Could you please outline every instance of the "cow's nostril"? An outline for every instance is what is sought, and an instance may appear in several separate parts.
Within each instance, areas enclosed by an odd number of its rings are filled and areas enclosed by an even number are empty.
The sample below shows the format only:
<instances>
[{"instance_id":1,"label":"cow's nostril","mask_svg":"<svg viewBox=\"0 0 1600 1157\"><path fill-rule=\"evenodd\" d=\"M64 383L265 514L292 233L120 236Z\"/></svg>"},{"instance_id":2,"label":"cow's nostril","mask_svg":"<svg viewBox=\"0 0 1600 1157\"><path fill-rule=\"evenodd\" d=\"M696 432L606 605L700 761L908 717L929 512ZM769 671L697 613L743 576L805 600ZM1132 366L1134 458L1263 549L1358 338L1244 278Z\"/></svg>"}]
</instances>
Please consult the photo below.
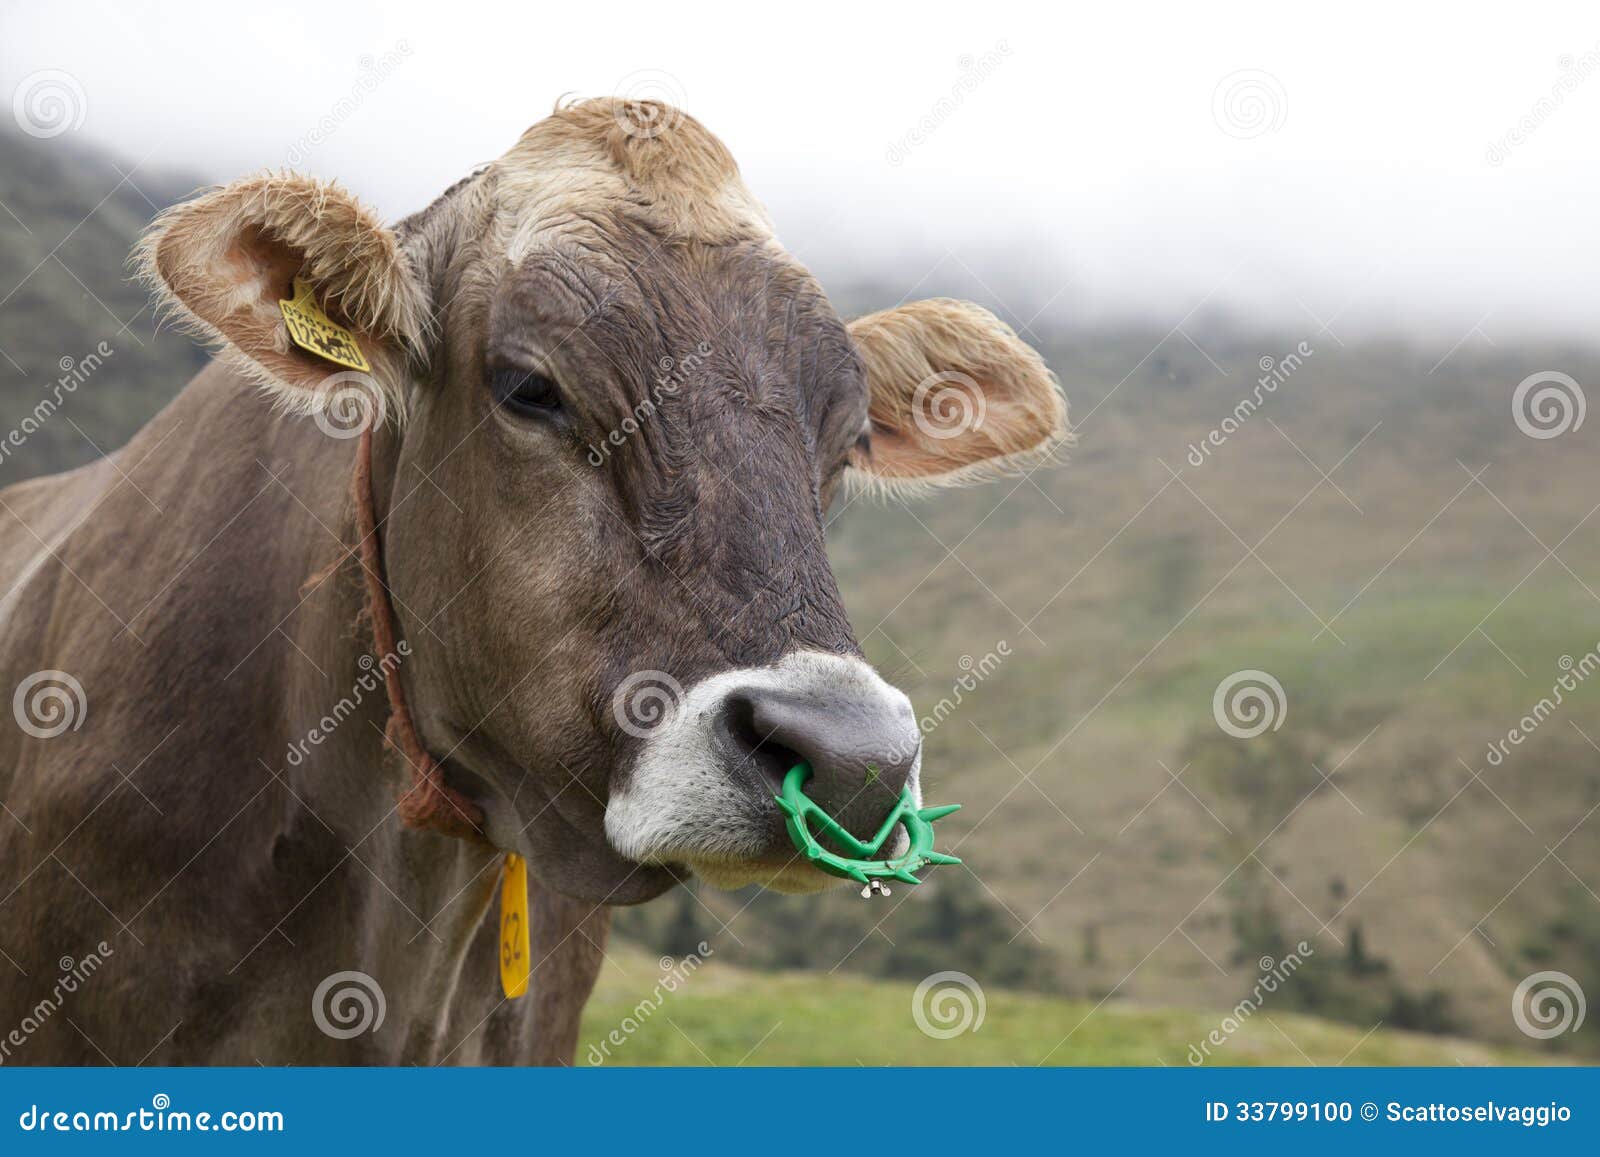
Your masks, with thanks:
<instances>
[{"instance_id":1,"label":"cow's nostril","mask_svg":"<svg viewBox=\"0 0 1600 1157\"><path fill-rule=\"evenodd\" d=\"M777 794L789 769L804 759L814 771L807 792L856 836L870 835L897 801L919 759L921 736L907 701L897 692L867 687L789 689L756 685L736 689L724 700L723 728L736 772L753 766Z\"/></svg>"},{"instance_id":2,"label":"cow's nostril","mask_svg":"<svg viewBox=\"0 0 1600 1157\"><path fill-rule=\"evenodd\" d=\"M774 792L780 790L787 771L807 756L787 746L770 731L763 731L757 722L757 705L749 693L735 692L725 702L722 721L730 757L744 768L753 769L772 785Z\"/></svg>"}]
</instances>

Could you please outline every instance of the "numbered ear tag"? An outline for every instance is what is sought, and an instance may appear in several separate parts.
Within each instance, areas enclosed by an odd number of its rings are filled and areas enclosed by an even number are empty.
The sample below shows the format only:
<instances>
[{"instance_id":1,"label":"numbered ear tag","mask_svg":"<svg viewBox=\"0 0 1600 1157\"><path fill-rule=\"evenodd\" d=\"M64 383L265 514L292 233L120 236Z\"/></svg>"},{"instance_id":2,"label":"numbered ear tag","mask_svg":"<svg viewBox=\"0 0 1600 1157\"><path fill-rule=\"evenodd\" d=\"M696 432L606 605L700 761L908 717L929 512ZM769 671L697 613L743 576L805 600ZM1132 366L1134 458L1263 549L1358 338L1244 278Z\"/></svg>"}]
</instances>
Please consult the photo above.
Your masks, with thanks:
<instances>
[{"instance_id":1,"label":"numbered ear tag","mask_svg":"<svg viewBox=\"0 0 1600 1157\"><path fill-rule=\"evenodd\" d=\"M507 999L516 999L526 994L530 975L530 943L526 864L517 854L507 854L503 868L500 908L500 974L503 992Z\"/></svg>"},{"instance_id":2,"label":"numbered ear tag","mask_svg":"<svg viewBox=\"0 0 1600 1157\"><path fill-rule=\"evenodd\" d=\"M353 370L370 373L371 367L352 333L329 318L317 304L312 288L304 279L296 277L293 282L294 298L278 302L292 342L297 346L318 357Z\"/></svg>"}]
</instances>

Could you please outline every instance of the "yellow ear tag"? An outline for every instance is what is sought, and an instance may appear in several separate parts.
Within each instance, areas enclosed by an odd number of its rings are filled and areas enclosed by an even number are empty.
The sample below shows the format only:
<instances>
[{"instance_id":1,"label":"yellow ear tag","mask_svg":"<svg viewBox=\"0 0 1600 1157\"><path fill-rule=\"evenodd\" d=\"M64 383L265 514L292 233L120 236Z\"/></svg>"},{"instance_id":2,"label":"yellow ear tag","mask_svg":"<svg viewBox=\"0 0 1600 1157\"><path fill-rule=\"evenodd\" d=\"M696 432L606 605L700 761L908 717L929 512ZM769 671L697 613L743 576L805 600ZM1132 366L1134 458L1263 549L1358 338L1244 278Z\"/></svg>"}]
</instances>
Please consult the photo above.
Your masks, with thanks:
<instances>
[{"instance_id":1,"label":"yellow ear tag","mask_svg":"<svg viewBox=\"0 0 1600 1157\"><path fill-rule=\"evenodd\" d=\"M306 280L296 277L293 282L294 295L292 299L279 301L280 310L294 344L318 357L353 370L370 372L371 367L351 332L331 320L317 304L312 288Z\"/></svg>"},{"instance_id":2,"label":"yellow ear tag","mask_svg":"<svg viewBox=\"0 0 1600 1157\"><path fill-rule=\"evenodd\" d=\"M506 856L503 870L500 909L500 975L504 996L510 1000L526 995L530 974L530 943L526 864L520 856L513 853Z\"/></svg>"}]
</instances>

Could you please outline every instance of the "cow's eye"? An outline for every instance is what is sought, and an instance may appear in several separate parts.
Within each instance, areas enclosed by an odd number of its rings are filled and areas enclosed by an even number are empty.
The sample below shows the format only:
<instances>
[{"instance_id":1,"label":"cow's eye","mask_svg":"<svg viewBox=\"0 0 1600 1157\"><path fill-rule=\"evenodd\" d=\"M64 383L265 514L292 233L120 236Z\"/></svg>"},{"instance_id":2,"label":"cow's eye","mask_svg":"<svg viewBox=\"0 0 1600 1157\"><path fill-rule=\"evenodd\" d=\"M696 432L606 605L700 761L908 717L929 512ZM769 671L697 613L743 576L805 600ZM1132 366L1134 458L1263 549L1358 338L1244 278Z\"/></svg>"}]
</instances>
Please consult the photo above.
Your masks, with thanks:
<instances>
[{"instance_id":1,"label":"cow's eye","mask_svg":"<svg viewBox=\"0 0 1600 1157\"><path fill-rule=\"evenodd\" d=\"M561 404L560 392L557 382L546 374L518 369L501 369L494 372L491 383L492 391L496 401L515 411L527 414L549 414L559 409Z\"/></svg>"}]
</instances>

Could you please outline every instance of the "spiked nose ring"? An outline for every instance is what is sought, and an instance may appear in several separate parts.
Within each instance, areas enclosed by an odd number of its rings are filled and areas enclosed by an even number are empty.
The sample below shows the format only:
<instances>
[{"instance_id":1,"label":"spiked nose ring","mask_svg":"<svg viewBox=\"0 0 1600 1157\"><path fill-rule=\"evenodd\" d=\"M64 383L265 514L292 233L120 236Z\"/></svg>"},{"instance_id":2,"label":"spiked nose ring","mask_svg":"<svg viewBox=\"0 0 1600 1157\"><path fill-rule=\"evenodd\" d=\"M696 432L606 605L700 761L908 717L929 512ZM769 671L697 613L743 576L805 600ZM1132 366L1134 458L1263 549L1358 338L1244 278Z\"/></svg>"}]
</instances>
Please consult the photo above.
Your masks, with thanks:
<instances>
[{"instance_id":1,"label":"spiked nose ring","mask_svg":"<svg viewBox=\"0 0 1600 1157\"><path fill-rule=\"evenodd\" d=\"M804 785L813 772L809 763L799 762L786 774L781 793L775 798L786 819L787 830L794 845L814 867L836 877L853 880L863 885L862 897L890 894L885 881L892 879L915 885L921 882L914 873L925 866L961 863L958 857L934 851L933 822L959 809L959 804L918 808L909 784L870 842L861 842L804 793ZM909 839L907 851L892 859L876 858L898 826L904 824ZM845 849L849 855L838 854L820 844L817 833L827 836L835 846Z\"/></svg>"}]
</instances>

